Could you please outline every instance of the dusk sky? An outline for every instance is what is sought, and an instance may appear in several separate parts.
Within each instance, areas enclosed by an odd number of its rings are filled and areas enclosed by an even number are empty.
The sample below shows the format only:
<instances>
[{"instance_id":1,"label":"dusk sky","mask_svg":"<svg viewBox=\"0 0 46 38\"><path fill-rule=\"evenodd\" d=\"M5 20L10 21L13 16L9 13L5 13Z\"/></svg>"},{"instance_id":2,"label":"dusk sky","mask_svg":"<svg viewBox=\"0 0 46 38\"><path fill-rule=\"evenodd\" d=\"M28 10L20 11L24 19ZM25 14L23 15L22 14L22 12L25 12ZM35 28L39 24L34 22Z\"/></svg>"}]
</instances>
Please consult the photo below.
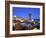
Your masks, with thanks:
<instances>
[{"instance_id":1,"label":"dusk sky","mask_svg":"<svg viewBox=\"0 0 46 38\"><path fill-rule=\"evenodd\" d=\"M13 11L13 16L16 16L24 18L28 18L28 14L31 13L32 14L32 18L35 19L40 19L40 8L29 8L17 7L13 7L12 13Z\"/></svg>"}]
</instances>

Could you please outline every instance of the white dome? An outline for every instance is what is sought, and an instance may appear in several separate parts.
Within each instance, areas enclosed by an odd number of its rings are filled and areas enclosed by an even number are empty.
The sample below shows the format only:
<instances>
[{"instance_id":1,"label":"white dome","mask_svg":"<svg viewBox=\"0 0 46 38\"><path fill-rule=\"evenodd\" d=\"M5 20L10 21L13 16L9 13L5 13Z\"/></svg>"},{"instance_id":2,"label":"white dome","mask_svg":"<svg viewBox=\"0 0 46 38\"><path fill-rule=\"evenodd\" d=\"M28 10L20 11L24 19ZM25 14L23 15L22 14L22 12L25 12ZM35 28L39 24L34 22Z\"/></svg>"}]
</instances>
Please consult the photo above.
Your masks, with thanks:
<instances>
[{"instance_id":1,"label":"white dome","mask_svg":"<svg viewBox=\"0 0 46 38\"><path fill-rule=\"evenodd\" d=\"M16 17L15 15L14 17Z\"/></svg>"},{"instance_id":2,"label":"white dome","mask_svg":"<svg viewBox=\"0 0 46 38\"><path fill-rule=\"evenodd\" d=\"M32 21L34 21L33 18Z\"/></svg>"}]
</instances>

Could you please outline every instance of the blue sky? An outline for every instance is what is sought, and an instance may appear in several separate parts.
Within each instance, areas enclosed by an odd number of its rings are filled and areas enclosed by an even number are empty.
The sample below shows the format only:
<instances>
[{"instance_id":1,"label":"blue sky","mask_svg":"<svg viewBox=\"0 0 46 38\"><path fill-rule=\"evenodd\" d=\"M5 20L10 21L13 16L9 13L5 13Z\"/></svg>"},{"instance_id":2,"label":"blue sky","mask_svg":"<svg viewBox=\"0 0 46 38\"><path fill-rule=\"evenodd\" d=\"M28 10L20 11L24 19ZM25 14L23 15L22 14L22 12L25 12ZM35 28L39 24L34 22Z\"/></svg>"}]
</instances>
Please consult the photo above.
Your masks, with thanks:
<instances>
[{"instance_id":1,"label":"blue sky","mask_svg":"<svg viewBox=\"0 0 46 38\"><path fill-rule=\"evenodd\" d=\"M28 14L31 13L32 14L32 18L35 19L40 19L40 8L29 8L17 7L13 7L12 13L13 11L13 16L17 16L25 18L28 18Z\"/></svg>"}]
</instances>

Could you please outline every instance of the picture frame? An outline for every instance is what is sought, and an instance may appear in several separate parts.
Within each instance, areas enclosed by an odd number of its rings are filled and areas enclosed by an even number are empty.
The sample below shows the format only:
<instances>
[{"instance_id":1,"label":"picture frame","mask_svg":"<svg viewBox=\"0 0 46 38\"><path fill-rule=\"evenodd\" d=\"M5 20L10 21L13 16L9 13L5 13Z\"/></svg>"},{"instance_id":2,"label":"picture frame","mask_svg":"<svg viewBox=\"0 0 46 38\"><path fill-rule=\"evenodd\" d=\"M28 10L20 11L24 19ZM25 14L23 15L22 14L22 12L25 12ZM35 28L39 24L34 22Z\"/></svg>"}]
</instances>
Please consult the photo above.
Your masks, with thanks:
<instances>
[{"instance_id":1,"label":"picture frame","mask_svg":"<svg viewBox=\"0 0 46 38\"><path fill-rule=\"evenodd\" d=\"M22 2L18 1L5 1L5 37L12 37L25 36L29 36L40 35L44 35L45 33L45 28L44 30L45 26L45 7L44 3L40 3L39 1L39 3L35 2L24 2L20 1ZM40 12L38 13L41 15L37 16L40 18L40 30L31 30L33 31L28 30L24 31L26 30L22 31L16 31L18 30L14 31L10 31L12 30L12 24L13 26L12 19L13 16L12 15L13 13L12 12L14 12L13 6L15 9L18 7L22 8L23 6L25 10L26 7L26 9L31 8L29 9L34 8L40 8ZM13 8L13 11L12 10ZM16 11L15 10L15 12L16 12ZM35 12L36 12L36 11L35 10Z\"/></svg>"}]
</instances>

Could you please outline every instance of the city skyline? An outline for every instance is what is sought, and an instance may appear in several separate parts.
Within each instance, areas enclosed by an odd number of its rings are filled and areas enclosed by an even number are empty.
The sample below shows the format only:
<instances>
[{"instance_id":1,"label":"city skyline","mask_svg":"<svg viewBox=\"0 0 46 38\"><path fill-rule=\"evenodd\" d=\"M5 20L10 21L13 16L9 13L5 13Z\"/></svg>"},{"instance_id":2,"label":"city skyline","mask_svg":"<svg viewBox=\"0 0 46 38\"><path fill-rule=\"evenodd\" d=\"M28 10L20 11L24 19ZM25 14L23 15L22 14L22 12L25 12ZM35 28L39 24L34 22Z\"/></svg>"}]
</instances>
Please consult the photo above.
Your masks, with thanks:
<instances>
[{"instance_id":1,"label":"city skyline","mask_svg":"<svg viewBox=\"0 0 46 38\"><path fill-rule=\"evenodd\" d=\"M31 13L32 15L32 19L40 19L40 8L29 8L17 7L13 7L12 13L13 11L13 16L16 16L24 18L28 18L29 17L28 14Z\"/></svg>"}]
</instances>

